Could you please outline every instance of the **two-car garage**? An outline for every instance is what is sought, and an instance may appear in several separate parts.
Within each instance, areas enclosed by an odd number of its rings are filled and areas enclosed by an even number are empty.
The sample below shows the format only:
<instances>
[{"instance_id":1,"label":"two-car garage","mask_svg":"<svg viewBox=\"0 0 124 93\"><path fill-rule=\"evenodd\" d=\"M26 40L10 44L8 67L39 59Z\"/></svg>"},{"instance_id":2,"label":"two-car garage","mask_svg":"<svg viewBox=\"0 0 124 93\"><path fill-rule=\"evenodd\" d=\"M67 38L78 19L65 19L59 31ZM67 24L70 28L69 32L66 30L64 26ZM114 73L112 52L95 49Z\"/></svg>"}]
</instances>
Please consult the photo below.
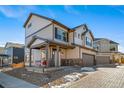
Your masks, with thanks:
<instances>
[{"instance_id":1,"label":"two-car garage","mask_svg":"<svg viewBox=\"0 0 124 93\"><path fill-rule=\"evenodd\" d=\"M100 55L95 56L95 55L88 54L82 53L83 66L91 66L103 64L110 64L111 63L110 56L106 55L103 56L102 54L102 56Z\"/></svg>"}]
</instances>

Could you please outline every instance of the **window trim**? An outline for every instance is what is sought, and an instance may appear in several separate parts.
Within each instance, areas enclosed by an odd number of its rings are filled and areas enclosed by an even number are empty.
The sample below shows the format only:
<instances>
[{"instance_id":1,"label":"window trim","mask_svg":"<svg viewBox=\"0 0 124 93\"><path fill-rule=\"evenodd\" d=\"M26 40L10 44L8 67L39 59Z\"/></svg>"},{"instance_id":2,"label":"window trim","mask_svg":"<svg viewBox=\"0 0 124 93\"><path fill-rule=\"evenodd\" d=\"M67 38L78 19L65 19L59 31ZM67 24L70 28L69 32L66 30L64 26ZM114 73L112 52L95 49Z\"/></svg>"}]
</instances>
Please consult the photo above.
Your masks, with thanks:
<instances>
[{"instance_id":1,"label":"window trim","mask_svg":"<svg viewBox=\"0 0 124 93\"><path fill-rule=\"evenodd\" d=\"M92 47L93 46L92 42L93 42L90 38L86 37L84 38L86 39L85 42L86 46ZM88 42L88 40L89 38L90 42ZM89 43L89 44L88 45L88 43Z\"/></svg>"},{"instance_id":2,"label":"window trim","mask_svg":"<svg viewBox=\"0 0 124 93\"><path fill-rule=\"evenodd\" d=\"M55 36L54 37L55 37L55 39L59 40L64 42L68 42L68 32L64 31L63 29L55 27ZM62 31L67 34L66 35L62 35L62 34L60 35L61 38L59 38L57 37L58 34L57 34L57 31ZM66 37L66 40L64 39ZM58 29L60 29L58 30ZM61 32L61 33L63 33Z\"/></svg>"},{"instance_id":3,"label":"window trim","mask_svg":"<svg viewBox=\"0 0 124 93\"><path fill-rule=\"evenodd\" d=\"M80 39L80 33L78 33L78 39Z\"/></svg>"}]
</instances>

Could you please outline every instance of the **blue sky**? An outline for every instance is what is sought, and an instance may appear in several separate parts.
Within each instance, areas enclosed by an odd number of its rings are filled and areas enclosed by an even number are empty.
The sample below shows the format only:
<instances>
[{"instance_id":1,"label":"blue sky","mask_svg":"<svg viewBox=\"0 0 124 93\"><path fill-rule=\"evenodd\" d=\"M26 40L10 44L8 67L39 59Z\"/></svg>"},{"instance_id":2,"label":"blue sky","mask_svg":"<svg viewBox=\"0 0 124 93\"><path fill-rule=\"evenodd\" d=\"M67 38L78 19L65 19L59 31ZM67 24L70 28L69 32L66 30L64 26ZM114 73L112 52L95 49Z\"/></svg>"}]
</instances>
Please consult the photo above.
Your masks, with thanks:
<instances>
[{"instance_id":1,"label":"blue sky","mask_svg":"<svg viewBox=\"0 0 124 93\"><path fill-rule=\"evenodd\" d=\"M119 49L124 52L124 39L123 41L124 33L124 6L86 6L88 5L76 6L2 6L1 4L0 9L0 46L5 46L3 45L7 42L13 42L24 43L25 33L25 29L24 31L23 25L30 13L32 12L40 14L54 19L62 23L71 28L72 28L81 24L82 24L86 23L88 26L92 31L95 37L99 37L111 39L119 43L120 43Z\"/></svg>"}]
</instances>

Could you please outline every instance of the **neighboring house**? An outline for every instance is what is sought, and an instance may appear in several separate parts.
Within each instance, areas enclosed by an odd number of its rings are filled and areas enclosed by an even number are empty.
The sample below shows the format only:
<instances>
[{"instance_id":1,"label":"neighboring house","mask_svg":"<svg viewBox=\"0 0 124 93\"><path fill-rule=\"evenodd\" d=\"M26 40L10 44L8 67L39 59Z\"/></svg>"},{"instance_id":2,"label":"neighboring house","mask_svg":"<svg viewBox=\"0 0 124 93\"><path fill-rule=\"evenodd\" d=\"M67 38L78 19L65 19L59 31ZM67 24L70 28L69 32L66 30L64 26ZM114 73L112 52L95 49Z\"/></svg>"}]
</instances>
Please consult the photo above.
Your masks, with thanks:
<instances>
[{"instance_id":1,"label":"neighboring house","mask_svg":"<svg viewBox=\"0 0 124 93\"><path fill-rule=\"evenodd\" d=\"M4 66L6 64L8 57L8 55L5 55L4 52L4 47L0 47L0 67Z\"/></svg>"},{"instance_id":2,"label":"neighboring house","mask_svg":"<svg viewBox=\"0 0 124 93\"><path fill-rule=\"evenodd\" d=\"M0 54L4 54L4 47L0 47Z\"/></svg>"},{"instance_id":3,"label":"neighboring house","mask_svg":"<svg viewBox=\"0 0 124 93\"><path fill-rule=\"evenodd\" d=\"M118 47L119 43L113 41L105 38L95 38L94 45L95 45L97 46L97 50L100 52L118 52Z\"/></svg>"},{"instance_id":4,"label":"neighboring house","mask_svg":"<svg viewBox=\"0 0 124 93\"><path fill-rule=\"evenodd\" d=\"M9 56L9 60L10 64L15 63L24 62L24 46L25 45L16 43L8 42L7 42L4 48L4 53Z\"/></svg>"},{"instance_id":5,"label":"neighboring house","mask_svg":"<svg viewBox=\"0 0 124 93\"><path fill-rule=\"evenodd\" d=\"M101 63L105 64L106 62L106 64L111 63L116 61L120 61L121 59L121 54L118 50L118 45L120 44L116 42L105 38L95 38L94 43L95 48L98 52L96 56L96 63L102 64Z\"/></svg>"},{"instance_id":6,"label":"neighboring house","mask_svg":"<svg viewBox=\"0 0 124 93\"><path fill-rule=\"evenodd\" d=\"M25 45L27 49L26 48L27 53L24 54L29 54L27 58L30 64L30 66L33 64L37 64L41 62L43 63L47 62L46 63L48 67L53 66L60 66L75 65L86 66L90 66L95 65L95 56L96 52L93 47L93 42L94 38L92 33L85 24L78 26L72 29L71 29L68 27L53 19L48 18L37 14L31 13L24 25L25 31Z\"/></svg>"}]
</instances>

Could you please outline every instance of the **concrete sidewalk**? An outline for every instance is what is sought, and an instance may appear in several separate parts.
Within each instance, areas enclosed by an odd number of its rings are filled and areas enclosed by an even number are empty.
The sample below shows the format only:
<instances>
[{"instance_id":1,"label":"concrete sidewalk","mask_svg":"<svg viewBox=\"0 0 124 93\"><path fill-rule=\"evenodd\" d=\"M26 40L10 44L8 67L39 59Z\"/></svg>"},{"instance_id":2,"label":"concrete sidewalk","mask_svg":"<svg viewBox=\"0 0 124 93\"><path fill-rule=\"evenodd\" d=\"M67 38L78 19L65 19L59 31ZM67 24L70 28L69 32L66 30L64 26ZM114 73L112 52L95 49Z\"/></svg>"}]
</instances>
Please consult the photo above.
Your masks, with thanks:
<instances>
[{"instance_id":1,"label":"concrete sidewalk","mask_svg":"<svg viewBox=\"0 0 124 93\"><path fill-rule=\"evenodd\" d=\"M38 88L38 86L32 84L25 81L11 76L4 73L0 72L0 85L1 85L6 88ZM30 78L31 78L31 77L30 76Z\"/></svg>"}]
</instances>

